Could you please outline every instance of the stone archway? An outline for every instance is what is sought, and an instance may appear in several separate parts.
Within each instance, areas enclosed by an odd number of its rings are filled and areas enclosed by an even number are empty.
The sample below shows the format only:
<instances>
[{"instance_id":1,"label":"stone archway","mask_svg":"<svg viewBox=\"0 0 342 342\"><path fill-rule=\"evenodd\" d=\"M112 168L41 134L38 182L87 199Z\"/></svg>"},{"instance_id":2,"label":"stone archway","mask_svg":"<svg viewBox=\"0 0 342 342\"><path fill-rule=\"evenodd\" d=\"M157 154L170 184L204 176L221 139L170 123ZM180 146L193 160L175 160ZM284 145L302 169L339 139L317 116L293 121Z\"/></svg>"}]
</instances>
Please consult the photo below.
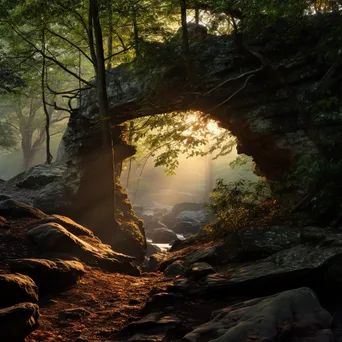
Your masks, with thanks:
<instances>
[{"instance_id":1,"label":"stone archway","mask_svg":"<svg viewBox=\"0 0 342 342\"><path fill-rule=\"evenodd\" d=\"M170 51L170 46L156 44L153 49L158 65L150 62L142 68L133 64L125 64L108 71L108 93L111 107L110 116L113 126L113 142L115 146L115 162L118 163L134 154L134 149L125 142L120 125L130 119L142 116L179 111L201 111L209 114L238 139L238 151L253 157L261 173L272 179L281 178L284 173L295 167L297 159L306 154L319 154L318 150L309 133L297 102L308 103L308 89L313 89L327 71L327 65L315 55L314 47L324 30L322 26L330 24L329 20L322 21L318 28L310 19L293 43L281 38L276 27L250 42L254 49L265 55L269 61L268 67L248 78L240 75L260 68L260 61L252 54L240 54L231 37L203 34L191 44L192 62L191 74L189 78L181 55L178 49L173 50L174 55L164 60L160 56ZM79 109L73 112L60 151L58 162L63 163L67 166L62 193L65 212L91 228L116 249L142 259L145 240L141 222L135 217L128 199L118 183L116 202L123 218L120 232L114 232L111 224L112 192L111 185L103 182L104 174L111 171L105 168L100 161L100 129L95 89L83 90ZM101 217L97 214L98 206L104 206Z\"/></svg>"}]
</instances>

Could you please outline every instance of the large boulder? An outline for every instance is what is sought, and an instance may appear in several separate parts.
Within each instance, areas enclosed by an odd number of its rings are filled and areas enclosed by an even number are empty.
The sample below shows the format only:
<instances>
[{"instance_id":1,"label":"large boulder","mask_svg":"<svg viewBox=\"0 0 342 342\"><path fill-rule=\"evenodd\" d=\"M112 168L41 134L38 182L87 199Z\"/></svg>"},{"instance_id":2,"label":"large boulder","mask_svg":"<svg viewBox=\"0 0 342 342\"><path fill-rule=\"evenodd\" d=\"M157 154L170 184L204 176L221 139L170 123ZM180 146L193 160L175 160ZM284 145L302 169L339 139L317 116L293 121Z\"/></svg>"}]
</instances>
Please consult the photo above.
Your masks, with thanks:
<instances>
[{"instance_id":1,"label":"large boulder","mask_svg":"<svg viewBox=\"0 0 342 342\"><path fill-rule=\"evenodd\" d=\"M286 291L269 297L255 299L248 301L239 303L217 311L213 312L211 321L205 323L186 335L181 341L186 342L218 341L225 342L268 341L275 341L288 342L292 341L305 342L333 342L333 335L330 329L331 316L327 311L322 308L316 295L310 288L299 288L298 289Z\"/></svg>"},{"instance_id":2,"label":"large boulder","mask_svg":"<svg viewBox=\"0 0 342 342\"><path fill-rule=\"evenodd\" d=\"M114 250L131 256L135 258L139 262L143 262L146 251L146 239L142 221L138 220L132 221L124 222L121 224L117 235L114 236L112 240L111 245Z\"/></svg>"},{"instance_id":3,"label":"large boulder","mask_svg":"<svg viewBox=\"0 0 342 342\"><path fill-rule=\"evenodd\" d=\"M17 272L28 276L33 279L38 286L40 291L43 291L44 293L57 291L66 289L75 284L78 280L85 272L84 266L79 261L71 261L39 259L15 259L10 261L9 265L12 272Z\"/></svg>"},{"instance_id":4,"label":"large boulder","mask_svg":"<svg viewBox=\"0 0 342 342\"><path fill-rule=\"evenodd\" d=\"M144 267L144 271L147 272L156 272L158 269L161 262L162 262L166 255L165 253L158 253L151 255L147 263Z\"/></svg>"},{"instance_id":5,"label":"large boulder","mask_svg":"<svg viewBox=\"0 0 342 342\"><path fill-rule=\"evenodd\" d=\"M63 177L66 170L66 166L61 163L56 163L52 164L43 164L37 165L15 176L7 182L10 184L15 184L17 187L27 189L40 189L58 179L62 180Z\"/></svg>"},{"instance_id":6,"label":"large boulder","mask_svg":"<svg viewBox=\"0 0 342 342\"><path fill-rule=\"evenodd\" d=\"M58 223L48 223L39 226L31 230L27 234L29 239L35 243L45 254L52 254L61 257L73 258L74 257L78 258L82 261L93 266L97 266L111 272L119 272L134 275L139 275L140 273L137 267L133 262L134 258L120 253L114 252L109 245L102 244L98 239L92 239L88 237L87 239L78 237L70 232Z\"/></svg>"},{"instance_id":7,"label":"large boulder","mask_svg":"<svg viewBox=\"0 0 342 342\"><path fill-rule=\"evenodd\" d=\"M75 192L75 185L70 182L66 182L62 180L56 180L39 189L36 194L33 201L33 205L48 214L61 213L65 214L69 214L70 210L71 201L69 196Z\"/></svg>"},{"instance_id":8,"label":"large boulder","mask_svg":"<svg viewBox=\"0 0 342 342\"><path fill-rule=\"evenodd\" d=\"M338 266L342 260L342 245L336 246L318 248L315 246L299 245L294 247L284 250L263 260L256 262L233 264L227 267L221 272L208 275L203 286L205 292L214 293L232 292L241 294L246 293L250 295L261 295L283 290L288 288L301 286L303 284L309 285L315 289L324 286L328 288L342 286L342 272ZM321 279L326 279L325 284L320 284ZM190 289L190 282L188 286Z\"/></svg>"},{"instance_id":9,"label":"large boulder","mask_svg":"<svg viewBox=\"0 0 342 342\"><path fill-rule=\"evenodd\" d=\"M0 309L0 337L1 341L6 342L23 342L28 335L37 328L38 324L39 313L39 309L38 305L31 303L22 303L15 306L7 307L9 308Z\"/></svg>"},{"instance_id":10,"label":"large boulder","mask_svg":"<svg viewBox=\"0 0 342 342\"><path fill-rule=\"evenodd\" d=\"M5 217L18 218L22 218L26 217L42 219L47 217L48 216L41 211L40 210L28 205L11 199L6 199L8 200L2 201L0 203L0 215Z\"/></svg>"},{"instance_id":11,"label":"large boulder","mask_svg":"<svg viewBox=\"0 0 342 342\"><path fill-rule=\"evenodd\" d=\"M215 271L213 267L210 264L202 262L198 262L200 263L195 263L193 264L186 270L185 275L187 277L195 279L199 279L211 274L215 273Z\"/></svg>"},{"instance_id":12,"label":"large boulder","mask_svg":"<svg viewBox=\"0 0 342 342\"><path fill-rule=\"evenodd\" d=\"M203 203L182 202L177 204L172 208L171 212L167 214L162 217L162 222L167 225L165 226L172 227L176 222L177 217L184 211L190 212L203 211Z\"/></svg>"},{"instance_id":13,"label":"large boulder","mask_svg":"<svg viewBox=\"0 0 342 342\"><path fill-rule=\"evenodd\" d=\"M159 228L154 230L153 230L150 236L154 243L170 243L178 239L177 234L171 230L166 228Z\"/></svg>"},{"instance_id":14,"label":"large boulder","mask_svg":"<svg viewBox=\"0 0 342 342\"><path fill-rule=\"evenodd\" d=\"M230 262L240 262L253 261L265 258L286 249L300 244L303 240L303 236L306 236L311 233L305 229L301 230L295 227L283 226L262 226L244 229L237 234L232 234L223 242L214 246L204 247L196 247L197 243L192 239L187 239L177 244L178 246L173 247L171 251L179 250L192 245L192 249L186 253L182 253L170 254L164 261L162 265L162 270L177 259L182 259L188 265L197 262L206 262L214 266L226 264ZM327 236L328 231L320 228L315 228L315 236L319 236L323 239Z\"/></svg>"},{"instance_id":15,"label":"large boulder","mask_svg":"<svg viewBox=\"0 0 342 342\"><path fill-rule=\"evenodd\" d=\"M185 271L185 267L183 262L179 260L177 260L166 268L164 271L165 276L170 277L174 277L178 276L183 275Z\"/></svg>"},{"instance_id":16,"label":"large boulder","mask_svg":"<svg viewBox=\"0 0 342 342\"><path fill-rule=\"evenodd\" d=\"M23 302L38 302L38 289L34 281L29 277L25 275L19 274L0 274L0 307L5 307L17 304Z\"/></svg>"},{"instance_id":17,"label":"large boulder","mask_svg":"<svg viewBox=\"0 0 342 342\"><path fill-rule=\"evenodd\" d=\"M301 231L297 227L283 226L261 226L259 227L255 227L242 230L240 234L240 244L242 247L239 252L239 256L244 259L248 257L253 258L260 258L272 255L285 249L296 245L301 242ZM322 229L320 229L321 233Z\"/></svg>"},{"instance_id":18,"label":"large boulder","mask_svg":"<svg viewBox=\"0 0 342 342\"><path fill-rule=\"evenodd\" d=\"M68 217L55 214L54 214L38 222L41 224L53 222L53 223L57 223L61 225L65 228L71 233L77 236L88 236L94 238L94 234L92 231L85 227L77 223Z\"/></svg>"}]
</instances>

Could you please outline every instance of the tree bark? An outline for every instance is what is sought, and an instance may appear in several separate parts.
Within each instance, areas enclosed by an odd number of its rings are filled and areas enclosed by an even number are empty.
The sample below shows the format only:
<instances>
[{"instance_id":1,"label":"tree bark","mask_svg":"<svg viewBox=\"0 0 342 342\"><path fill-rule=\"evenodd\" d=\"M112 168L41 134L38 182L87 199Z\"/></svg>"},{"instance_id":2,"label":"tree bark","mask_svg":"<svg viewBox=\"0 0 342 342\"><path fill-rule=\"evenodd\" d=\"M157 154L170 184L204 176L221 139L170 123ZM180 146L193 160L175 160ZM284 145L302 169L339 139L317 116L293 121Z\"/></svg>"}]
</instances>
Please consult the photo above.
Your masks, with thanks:
<instances>
[{"instance_id":1,"label":"tree bark","mask_svg":"<svg viewBox=\"0 0 342 342\"><path fill-rule=\"evenodd\" d=\"M41 83L42 99L46 122L45 128L46 142L46 164L51 164L52 160L52 156L50 150L50 116L47 107L45 95L45 76L46 70L45 49L45 30L43 27L42 32L42 47L43 55L42 70Z\"/></svg>"},{"instance_id":2,"label":"tree bark","mask_svg":"<svg viewBox=\"0 0 342 342\"><path fill-rule=\"evenodd\" d=\"M133 22L134 40L134 46L136 54L136 56L138 59L141 55L139 37L139 28L137 22L137 12L135 4L133 4L132 7L132 18Z\"/></svg>"},{"instance_id":3,"label":"tree bark","mask_svg":"<svg viewBox=\"0 0 342 342\"><path fill-rule=\"evenodd\" d=\"M115 158L113 144L113 140L111 134L111 125L108 117L109 105L107 94L105 61L103 45L103 38L101 25L99 15L99 9L97 0L90 0L89 15L89 22L94 30L89 30L93 35L92 31L94 31L94 37L89 37L89 45L91 45L91 51L94 46L94 39L95 37L95 49L92 53L95 59L96 82L100 119L102 142L102 146L99 157L99 161L104 167L101 175L103 188L99 187L96 189L97 197L106 199L105 194L109 197L108 187L112 187L111 196L111 209L103 203L101 216L105 221L106 223L110 224L114 231L118 229L118 223L115 218L116 210L116 189L115 191L116 183ZM105 233L109 237L113 235L113 231L106 231Z\"/></svg>"},{"instance_id":4,"label":"tree bark","mask_svg":"<svg viewBox=\"0 0 342 342\"><path fill-rule=\"evenodd\" d=\"M189 53L189 39L188 35L187 18L187 11L186 0L180 0L181 14L182 35L183 48L186 55L190 54Z\"/></svg>"},{"instance_id":5,"label":"tree bark","mask_svg":"<svg viewBox=\"0 0 342 342\"><path fill-rule=\"evenodd\" d=\"M112 64L113 46L113 6L111 2L109 5L109 29L107 45L108 53L108 57L107 55L108 60L107 65L107 69L111 69L112 68Z\"/></svg>"},{"instance_id":6,"label":"tree bark","mask_svg":"<svg viewBox=\"0 0 342 342\"><path fill-rule=\"evenodd\" d=\"M196 3L195 12L195 22L198 26L199 25L200 17L199 19L200 11L200 10L197 4Z\"/></svg>"}]
</instances>

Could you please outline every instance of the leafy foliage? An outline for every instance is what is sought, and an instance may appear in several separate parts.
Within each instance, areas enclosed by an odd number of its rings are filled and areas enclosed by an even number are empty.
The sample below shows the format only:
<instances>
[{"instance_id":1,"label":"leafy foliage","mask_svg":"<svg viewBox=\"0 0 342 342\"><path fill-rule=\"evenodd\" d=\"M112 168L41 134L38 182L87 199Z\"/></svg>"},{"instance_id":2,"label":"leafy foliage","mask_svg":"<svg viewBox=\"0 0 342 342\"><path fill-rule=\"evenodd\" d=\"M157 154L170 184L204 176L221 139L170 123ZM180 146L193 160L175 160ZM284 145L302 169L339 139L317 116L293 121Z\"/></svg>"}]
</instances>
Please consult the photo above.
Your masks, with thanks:
<instances>
[{"instance_id":1,"label":"leafy foliage","mask_svg":"<svg viewBox=\"0 0 342 342\"><path fill-rule=\"evenodd\" d=\"M155 161L155 166L165 166L165 173L170 175L174 174L179 164L178 157L185 154L188 158L196 156L204 156L210 154L214 154L214 159L227 154L231 152L235 142L229 131L217 128L214 121L210 120L208 116L200 113L175 113L171 114L166 114L135 120L133 136L133 140L138 144L142 158L142 163L147 158L153 157Z\"/></svg>"},{"instance_id":2,"label":"leafy foliage","mask_svg":"<svg viewBox=\"0 0 342 342\"><path fill-rule=\"evenodd\" d=\"M205 229L210 233L220 236L224 236L229 233L254 225L268 224L276 214L276 200L273 200L272 193L266 180L262 180L257 182L247 181L242 181L225 184L222 179L217 181L216 187L213 191L211 196L210 201L207 205L207 210L216 216L216 221Z\"/></svg>"},{"instance_id":3,"label":"leafy foliage","mask_svg":"<svg viewBox=\"0 0 342 342\"><path fill-rule=\"evenodd\" d=\"M17 143L17 141L14 130L8 125L7 124L0 121L0 150L9 150L15 147Z\"/></svg>"},{"instance_id":4,"label":"leafy foliage","mask_svg":"<svg viewBox=\"0 0 342 342\"><path fill-rule=\"evenodd\" d=\"M287 183L291 186L299 190L305 191L307 195L304 202L301 205L302 209L309 212L311 216L325 224L331 224L338 216L342 206L341 195L342 188L340 185L340 178L342 171L342 161L339 159L331 159L328 163L325 159L313 156L308 156L302 158L298 163L296 170L292 173L288 175Z\"/></svg>"}]
</instances>

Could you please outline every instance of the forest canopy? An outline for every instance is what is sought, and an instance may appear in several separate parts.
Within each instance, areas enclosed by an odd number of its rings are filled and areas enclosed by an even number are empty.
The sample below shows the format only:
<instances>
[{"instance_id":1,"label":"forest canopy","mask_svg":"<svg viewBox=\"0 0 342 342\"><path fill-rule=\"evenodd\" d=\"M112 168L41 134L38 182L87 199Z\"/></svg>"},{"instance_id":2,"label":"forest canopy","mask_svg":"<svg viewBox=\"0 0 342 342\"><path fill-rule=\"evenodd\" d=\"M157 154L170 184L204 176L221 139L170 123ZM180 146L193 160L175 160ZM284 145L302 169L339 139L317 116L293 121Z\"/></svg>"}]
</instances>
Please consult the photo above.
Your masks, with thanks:
<instances>
[{"instance_id":1,"label":"forest canopy","mask_svg":"<svg viewBox=\"0 0 342 342\"><path fill-rule=\"evenodd\" d=\"M2 95L0 118L0 128L3 132L0 145L3 151L20 145L23 153L23 169L30 167L38 150L46 143L46 159L49 164L54 159L50 152L50 136L61 134L70 112L79 106L79 97L82 89L97 88L100 115L106 117L109 106L105 88L106 78L105 70L123 63L134 61L138 65L143 65L154 53L156 44L174 41L174 36L179 33L181 37L178 41L187 60L189 45L188 22L204 25L211 34L234 33L240 43L242 35L249 35L267 26L285 19L300 26L303 16L341 11L341 0L290 0L286 1L270 0L251 1L243 0L65 0L2 0L0 6L0 91ZM330 47L329 53L333 59L339 53L336 47ZM103 126L103 145L108 139L107 128ZM155 120L151 120L147 124L156 125Z\"/></svg>"}]
</instances>

